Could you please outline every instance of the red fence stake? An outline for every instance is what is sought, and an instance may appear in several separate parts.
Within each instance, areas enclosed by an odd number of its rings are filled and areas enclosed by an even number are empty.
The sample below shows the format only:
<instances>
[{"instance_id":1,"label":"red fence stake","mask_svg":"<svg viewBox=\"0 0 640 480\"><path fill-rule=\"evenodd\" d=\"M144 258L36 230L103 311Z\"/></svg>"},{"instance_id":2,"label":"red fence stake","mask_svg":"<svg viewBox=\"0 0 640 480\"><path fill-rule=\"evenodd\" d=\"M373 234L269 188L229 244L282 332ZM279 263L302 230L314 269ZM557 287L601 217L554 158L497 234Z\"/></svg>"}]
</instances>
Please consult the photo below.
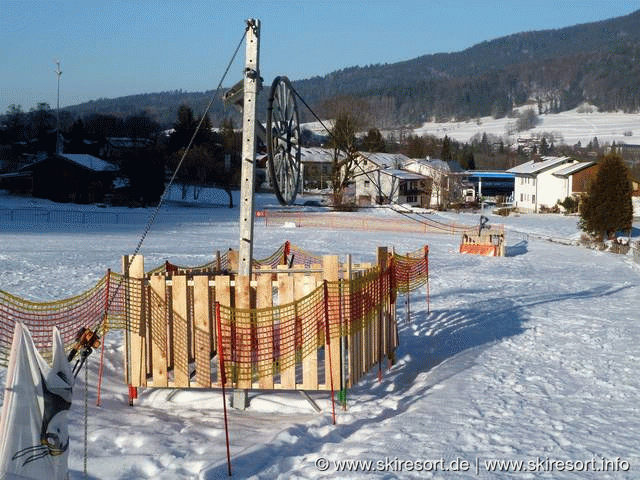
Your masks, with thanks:
<instances>
[{"instance_id":1,"label":"red fence stake","mask_svg":"<svg viewBox=\"0 0 640 480\"><path fill-rule=\"evenodd\" d=\"M429 248L427 244L424 248L424 256L426 272L426 279L427 295L428 313L430 313L430 296L429 275L429 262L428 260Z\"/></svg>"},{"instance_id":2,"label":"red fence stake","mask_svg":"<svg viewBox=\"0 0 640 480\"><path fill-rule=\"evenodd\" d=\"M105 345L106 329L103 333L102 340L98 382L97 389L97 396L96 405L99 406L101 405L101 386L103 374L104 356ZM110 281L111 271L112 270L108 269L106 279L105 307L104 309L103 326L106 322L108 313L107 309L109 308L109 295Z\"/></svg>"},{"instance_id":3,"label":"red fence stake","mask_svg":"<svg viewBox=\"0 0 640 480\"><path fill-rule=\"evenodd\" d=\"M215 307L216 321L218 342L219 373L222 389L222 393L224 417L226 441L227 458L228 468L228 475L232 476L231 466L230 449L226 400L226 394L225 390L226 378L224 363L223 347L222 336L221 321L220 306L219 302L216 302Z\"/></svg>"}]
</instances>

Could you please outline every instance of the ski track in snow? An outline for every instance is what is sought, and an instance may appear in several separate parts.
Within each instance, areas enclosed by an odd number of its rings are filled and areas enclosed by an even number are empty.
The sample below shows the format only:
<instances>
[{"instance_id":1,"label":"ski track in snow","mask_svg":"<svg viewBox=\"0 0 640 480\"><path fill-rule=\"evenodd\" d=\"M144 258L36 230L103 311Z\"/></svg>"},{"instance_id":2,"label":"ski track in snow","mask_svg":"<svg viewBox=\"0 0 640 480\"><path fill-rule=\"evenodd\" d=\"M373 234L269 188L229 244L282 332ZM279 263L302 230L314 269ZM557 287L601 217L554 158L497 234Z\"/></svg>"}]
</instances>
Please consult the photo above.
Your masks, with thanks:
<instances>
[{"instance_id":1,"label":"ski track in snow","mask_svg":"<svg viewBox=\"0 0 640 480\"><path fill-rule=\"evenodd\" d=\"M412 251L427 243L430 247L430 314L427 310L425 288L411 295L411 317L407 319L404 297L399 297L400 341L396 364L389 369L385 362L380 383L375 369L348 393L348 410L337 409L337 425L332 425L330 399L326 393L311 394L324 411L317 413L297 393L250 393L251 409L244 411L229 410L233 478L281 479L336 478L512 478L516 473L487 473L482 462L487 459L588 461L594 458L620 458L630 463L630 472L518 472L518 478L601 479L636 478L640 463L640 381L637 371L640 360L640 267L631 258L550 242L535 236L577 239L576 218L526 215L505 219L491 216L491 221L532 236L507 235L511 257L489 258L457 254L458 236L267 228L257 218L255 257L266 257L286 240L314 253L353 253L356 261L373 261L377 245L394 246L398 252ZM180 391L141 389L135 408L128 408L122 370L122 332L107 333L101 407L95 405L99 354L94 352L89 365L88 478L117 479L227 478L221 392L215 391ZM120 256L133 251L145 223L131 225L78 227L48 225L33 230L8 226L0 229L0 289L35 300L46 300L74 295L93 285L110 268L119 271ZM237 209L189 209L173 206L168 209L181 219L178 224L165 223L153 228L142 249L148 269L166 260L191 266L209 261L215 252L237 244ZM315 466L319 457L330 460L466 460L472 464L468 472L336 472L333 464L324 473ZM84 373L79 374L71 412L71 479L83 478ZM476 225L477 215L441 214L441 219ZM274 202L271 197L258 196L261 203Z\"/></svg>"}]
</instances>

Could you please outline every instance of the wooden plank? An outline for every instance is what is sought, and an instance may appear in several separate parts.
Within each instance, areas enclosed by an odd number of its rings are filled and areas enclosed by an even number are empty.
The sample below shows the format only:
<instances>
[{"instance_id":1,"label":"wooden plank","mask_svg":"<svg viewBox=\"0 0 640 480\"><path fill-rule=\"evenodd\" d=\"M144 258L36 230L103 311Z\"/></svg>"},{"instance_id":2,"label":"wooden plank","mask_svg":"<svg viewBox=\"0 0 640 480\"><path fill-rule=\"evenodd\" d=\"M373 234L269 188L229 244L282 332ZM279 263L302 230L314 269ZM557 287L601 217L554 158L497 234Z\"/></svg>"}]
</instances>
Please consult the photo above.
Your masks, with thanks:
<instances>
[{"instance_id":1,"label":"wooden plank","mask_svg":"<svg viewBox=\"0 0 640 480\"><path fill-rule=\"evenodd\" d=\"M126 307L127 323L128 348L125 348L125 362L126 382L130 385L136 387L146 385L146 370L145 319L142 294L142 279L144 275L144 259L140 254L133 257L123 256L123 272L129 275L130 280L126 284L125 298L127 303Z\"/></svg>"},{"instance_id":2,"label":"wooden plank","mask_svg":"<svg viewBox=\"0 0 640 480\"><path fill-rule=\"evenodd\" d=\"M257 335L259 386L262 389L273 389L273 375L274 371L273 348L273 340L274 331L272 310L267 310L260 312L261 309L271 309L273 306L272 273L257 273L256 301L256 305L259 310L257 317Z\"/></svg>"},{"instance_id":3,"label":"wooden plank","mask_svg":"<svg viewBox=\"0 0 640 480\"><path fill-rule=\"evenodd\" d=\"M231 294L230 277L220 275L215 277L215 301L219 303L222 306L227 307L231 307ZM230 371L229 367L231 363L231 352L217 352L217 360L216 371L218 372L217 381L219 384L221 380L220 371L220 355L224 353L224 357L227 364L227 372ZM227 376L227 385L233 380ZM223 345L223 347L228 349L228 345ZM223 317L222 322L226 321ZM223 333L224 331L224 324L223 322ZM214 318L214 323L217 321ZM223 344L225 339L223 337ZM217 342L216 347L217 349Z\"/></svg>"},{"instance_id":4,"label":"wooden plank","mask_svg":"<svg viewBox=\"0 0 640 480\"><path fill-rule=\"evenodd\" d=\"M348 327L348 342L347 344L348 356L346 373L347 387L352 387L355 383L354 381L356 364L355 347L356 325L354 325L353 307L351 287L353 271L352 270L352 259L350 254L348 254L345 266L345 284L344 293L345 315L345 322Z\"/></svg>"},{"instance_id":5,"label":"wooden plank","mask_svg":"<svg viewBox=\"0 0 640 480\"><path fill-rule=\"evenodd\" d=\"M167 339L167 313L165 276L155 275L150 277L150 291L151 321L150 330L152 350L152 378L154 387L168 387L168 381L167 348L168 344Z\"/></svg>"},{"instance_id":6,"label":"wooden plank","mask_svg":"<svg viewBox=\"0 0 640 480\"><path fill-rule=\"evenodd\" d=\"M211 388L211 375L210 362L212 349L211 338L211 320L209 286L209 280L208 276L202 275L196 275L193 280L194 303L193 310L195 360L196 370L196 381L199 387L207 388Z\"/></svg>"},{"instance_id":7,"label":"wooden plank","mask_svg":"<svg viewBox=\"0 0 640 480\"><path fill-rule=\"evenodd\" d=\"M290 275L286 266L278 266L278 269L287 270L287 272L277 273L278 295L279 306L290 305L286 310L281 309L281 315L279 327L280 342L280 373L282 388L287 389L295 389L295 321L293 308L290 304L294 301L294 282L293 275Z\"/></svg>"},{"instance_id":8,"label":"wooden plank","mask_svg":"<svg viewBox=\"0 0 640 480\"><path fill-rule=\"evenodd\" d=\"M337 303L337 299L331 298L329 306L329 330L330 342L326 351L328 351L328 365L324 366L327 374L331 373L332 377L333 389L340 389L341 363L341 356L339 327L339 306ZM339 280L339 260L338 256L332 255L323 256L323 275L325 280L331 283ZM328 376L325 383L330 384ZM332 295L331 288L328 293Z\"/></svg>"},{"instance_id":9,"label":"wooden plank","mask_svg":"<svg viewBox=\"0 0 640 480\"><path fill-rule=\"evenodd\" d=\"M235 277L235 307L239 310L245 310L245 312L238 312L236 316L236 345L238 362L237 375L237 388L242 389L249 389L252 385L252 337L251 318L247 312L251 309L251 299L250 276L246 275L239 275Z\"/></svg>"},{"instance_id":10,"label":"wooden plank","mask_svg":"<svg viewBox=\"0 0 640 480\"><path fill-rule=\"evenodd\" d=\"M318 390L318 353L317 349L318 337L318 326L315 318L302 318L300 328L303 355L302 364L302 388L306 390ZM316 277L302 273L296 273L294 282L295 290L295 298L298 300L313 292L316 288Z\"/></svg>"},{"instance_id":11,"label":"wooden plank","mask_svg":"<svg viewBox=\"0 0 640 480\"><path fill-rule=\"evenodd\" d=\"M229 268L232 272L236 272L238 271L239 261L239 252L236 250L229 249L228 253L227 254L228 258Z\"/></svg>"},{"instance_id":12,"label":"wooden plank","mask_svg":"<svg viewBox=\"0 0 640 480\"><path fill-rule=\"evenodd\" d=\"M172 298L173 320L174 381L175 388L189 388L189 341L187 293L187 279L186 275L174 275L172 278Z\"/></svg>"}]
</instances>

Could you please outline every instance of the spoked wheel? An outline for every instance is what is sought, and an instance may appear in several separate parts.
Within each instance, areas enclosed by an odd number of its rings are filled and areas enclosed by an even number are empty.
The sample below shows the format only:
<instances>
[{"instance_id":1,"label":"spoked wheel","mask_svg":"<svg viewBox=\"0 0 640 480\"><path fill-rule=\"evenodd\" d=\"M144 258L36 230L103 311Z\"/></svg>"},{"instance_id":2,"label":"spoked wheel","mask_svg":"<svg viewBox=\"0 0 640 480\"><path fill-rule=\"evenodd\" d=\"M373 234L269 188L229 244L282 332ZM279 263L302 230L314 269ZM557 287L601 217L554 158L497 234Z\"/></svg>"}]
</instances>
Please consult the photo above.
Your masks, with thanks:
<instances>
[{"instance_id":1,"label":"spoked wheel","mask_svg":"<svg viewBox=\"0 0 640 480\"><path fill-rule=\"evenodd\" d=\"M278 201L283 205L292 205L298 192L300 180L300 129L298 111L295 96L288 78L283 76L277 76L272 83L268 104L267 121L267 142L270 179Z\"/></svg>"}]
</instances>

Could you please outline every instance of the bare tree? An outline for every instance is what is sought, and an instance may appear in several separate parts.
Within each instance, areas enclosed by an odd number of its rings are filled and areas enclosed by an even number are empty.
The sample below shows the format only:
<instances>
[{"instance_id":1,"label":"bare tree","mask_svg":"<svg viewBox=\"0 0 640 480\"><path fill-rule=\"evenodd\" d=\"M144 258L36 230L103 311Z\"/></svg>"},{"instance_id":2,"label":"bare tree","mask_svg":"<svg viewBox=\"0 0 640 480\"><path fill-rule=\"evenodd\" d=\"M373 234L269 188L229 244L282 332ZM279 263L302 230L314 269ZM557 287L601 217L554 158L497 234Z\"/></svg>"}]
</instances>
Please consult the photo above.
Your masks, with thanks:
<instances>
[{"instance_id":1,"label":"bare tree","mask_svg":"<svg viewBox=\"0 0 640 480\"><path fill-rule=\"evenodd\" d=\"M348 113L343 113L338 116L331 131L329 144L333 150L332 186L333 194L333 202L334 208L341 208L344 203L344 193L346 188L352 181L354 177L357 164L357 150L355 144L356 120Z\"/></svg>"}]
</instances>

